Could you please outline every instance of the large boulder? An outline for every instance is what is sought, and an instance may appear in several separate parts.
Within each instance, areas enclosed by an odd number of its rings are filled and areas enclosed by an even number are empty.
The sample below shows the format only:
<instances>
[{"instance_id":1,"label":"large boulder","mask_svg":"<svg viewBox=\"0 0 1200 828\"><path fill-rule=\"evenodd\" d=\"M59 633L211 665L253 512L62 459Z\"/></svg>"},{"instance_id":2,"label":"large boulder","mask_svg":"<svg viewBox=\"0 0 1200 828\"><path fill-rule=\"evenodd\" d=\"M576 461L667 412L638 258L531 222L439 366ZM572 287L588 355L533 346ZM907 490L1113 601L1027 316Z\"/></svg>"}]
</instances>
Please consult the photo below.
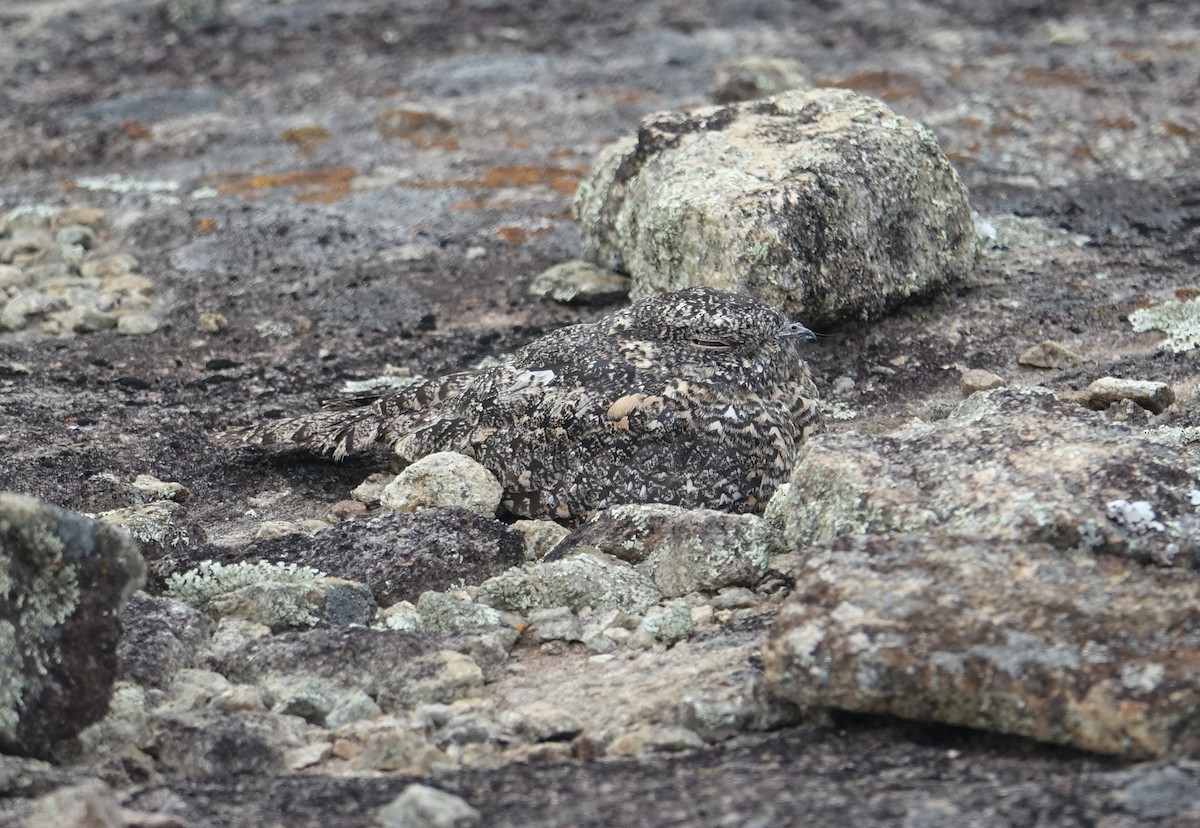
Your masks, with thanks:
<instances>
[{"instance_id":1,"label":"large boulder","mask_svg":"<svg viewBox=\"0 0 1200 828\"><path fill-rule=\"evenodd\" d=\"M977 251L974 224L965 189L930 130L896 114L880 101L842 89L816 89L736 104L647 116L636 135L607 146L578 190L574 210L581 229L584 257L633 276L633 298L700 284L752 293L809 324L824 325L839 320L874 316L906 299L962 278L972 269Z\"/></svg>"},{"instance_id":2,"label":"large boulder","mask_svg":"<svg viewBox=\"0 0 1200 828\"><path fill-rule=\"evenodd\" d=\"M145 576L145 564L129 535L114 527L22 495L0 493L0 750L38 757L48 757L56 744L75 735L105 715L117 667L117 650L121 635L120 612Z\"/></svg>"}]
</instances>

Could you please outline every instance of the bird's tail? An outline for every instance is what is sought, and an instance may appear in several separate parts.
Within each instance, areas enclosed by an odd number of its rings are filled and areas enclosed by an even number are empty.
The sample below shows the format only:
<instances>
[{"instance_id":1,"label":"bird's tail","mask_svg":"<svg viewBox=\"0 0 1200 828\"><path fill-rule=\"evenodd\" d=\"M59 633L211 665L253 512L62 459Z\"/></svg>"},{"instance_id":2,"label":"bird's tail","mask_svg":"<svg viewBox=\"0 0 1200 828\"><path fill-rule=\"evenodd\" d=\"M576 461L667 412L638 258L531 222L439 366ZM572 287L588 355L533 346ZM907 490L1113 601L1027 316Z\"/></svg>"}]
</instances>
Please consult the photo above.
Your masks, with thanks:
<instances>
[{"instance_id":1,"label":"bird's tail","mask_svg":"<svg viewBox=\"0 0 1200 828\"><path fill-rule=\"evenodd\" d=\"M215 443L227 445L251 444L268 445L291 445L305 447L339 460L350 454L362 452L379 443L393 445L409 431L417 427L421 420L464 388L473 377L471 371L443 376L408 388L380 395L333 401L318 412L225 430L212 436Z\"/></svg>"},{"instance_id":2,"label":"bird's tail","mask_svg":"<svg viewBox=\"0 0 1200 828\"><path fill-rule=\"evenodd\" d=\"M361 452L381 441L386 421L378 409L378 402L348 410L326 410L290 418L286 418L225 430L212 436L215 443L227 445L249 444L270 445L291 445L308 448L339 460L350 454Z\"/></svg>"}]
</instances>

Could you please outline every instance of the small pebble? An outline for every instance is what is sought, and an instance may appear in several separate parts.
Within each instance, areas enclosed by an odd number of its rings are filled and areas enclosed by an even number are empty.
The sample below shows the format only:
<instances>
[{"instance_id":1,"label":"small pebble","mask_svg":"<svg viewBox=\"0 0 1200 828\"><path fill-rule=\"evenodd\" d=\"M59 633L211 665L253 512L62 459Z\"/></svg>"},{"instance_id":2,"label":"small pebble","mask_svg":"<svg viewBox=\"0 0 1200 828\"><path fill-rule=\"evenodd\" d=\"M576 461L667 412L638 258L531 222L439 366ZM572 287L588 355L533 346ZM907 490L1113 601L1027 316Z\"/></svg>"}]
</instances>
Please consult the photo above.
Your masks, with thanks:
<instances>
[{"instance_id":1,"label":"small pebble","mask_svg":"<svg viewBox=\"0 0 1200 828\"><path fill-rule=\"evenodd\" d=\"M748 588L735 586L720 589L712 601L712 607L716 609L736 609L756 606L760 600L754 591Z\"/></svg>"},{"instance_id":2,"label":"small pebble","mask_svg":"<svg viewBox=\"0 0 1200 828\"><path fill-rule=\"evenodd\" d=\"M143 335L152 333L158 329L160 323L158 319L150 314L140 313L131 313L121 316L117 321L117 333L124 335Z\"/></svg>"},{"instance_id":3,"label":"small pebble","mask_svg":"<svg viewBox=\"0 0 1200 828\"><path fill-rule=\"evenodd\" d=\"M854 379L848 376L840 376L832 382L831 389L835 395L845 394L854 388L856 384Z\"/></svg>"},{"instance_id":4,"label":"small pebble","mask_svg":"<svg viewBox=\"0 0 1200 828\"><path fill-rule=\"evenodd\" d=\"M330 518L334 521L342 521L354 518L366 517L369 512L367 505L357 500L349 499L336 502L330 509Z\"/></svg>"},{"instance_id":5,"label":"small pebble","mask_svg":"<svg viewBox=\"0 0 1200 828\"><path fill-rule=\"evenodd\" d=\"M1066 369L1076 367L1084 363L1086 359L1081 355L1056 342L1047 340L1030 347L1018 357L1018 363L1027 366L1048 369Z\"/></svg>"},{"instance_id":6,"label":"small pebble","mask_svg":"<svg viewBox=\"0 0 1200 828\"><path fill-rule=\"evenodd\" d=\"M1174 402L1175 398L1174 392L1168 384L1162 382L1103 377L1095 381L1082 391L1066 393L1064 397L1098 410L1104 409L1121 400L1130 400L1154 414L1160 414Z\"/></svg>"},{"instance_id":7,"label":"small pebble","mask_svg":"<svg viewBox=\"0 0 1200 828\"><path fill-rule=\"evenodd\" d=\"M209 312L199 313L198 319L198 323L201 330L207 333L218 333L227 329L229 325L228 319L223 315L219 313Z\"/></svg>"},{"instance_id":8,"label":"small pebble","mask_svg":"<svg viewBox=\"0 0 1200 828\"><path fill-rule=\"evenodd\" d=\"M531 296L567 303L588 303L616 301L625 297L630 289L631 279L582 260L571 260L551 267L535 278L528 291Z\"/></svg>"},{"instance_id":9,"label":"small pebble","mask_svg":"<svg viewBox=\"0 0 1200 828\"><path fill-rule=\"evenodd\" d=\"M461 798L432 787L416 783L407 786L402 793L375 814L374 824L383 828L473 828L481 823L482 814Z\"/></svg>"},{"instance_id":10,"label":"small pebble","mask_svg":"<svg viewBox=\"0 0 1200 828\"><path fill-rule=\"evenodd\" d=\"M1007 384L1003 378L989 371L981 369L970 369L962 372L960 379L960 387L964 397L968 397L975 393L1005 386Z\"/></svg>"}]
</instances>

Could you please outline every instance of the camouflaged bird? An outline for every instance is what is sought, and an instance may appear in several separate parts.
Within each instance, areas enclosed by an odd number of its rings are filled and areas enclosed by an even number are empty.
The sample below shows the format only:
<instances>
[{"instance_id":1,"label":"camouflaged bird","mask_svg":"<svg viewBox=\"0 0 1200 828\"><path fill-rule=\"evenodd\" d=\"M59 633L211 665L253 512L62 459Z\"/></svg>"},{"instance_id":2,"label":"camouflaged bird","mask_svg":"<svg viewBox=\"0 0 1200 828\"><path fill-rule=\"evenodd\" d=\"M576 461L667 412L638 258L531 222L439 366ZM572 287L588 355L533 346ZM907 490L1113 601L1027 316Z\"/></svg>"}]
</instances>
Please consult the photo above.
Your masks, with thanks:
<instances>
[{"instance_id":1,"label":"camouflaged bird","mask_svg":"<svg viewBox=\"0 0 1200 828\"><path fill-rule=\"evenodd\" d=\"M504 506L515 515L576 524L611 504L654 502L738 512L760 511L776 487L788 478L798 446L818 422L815 386L792 342L814 339L812 332L756 299L740 294L699 287L651 297L595 322L562 328L520 349L498 366L443 376L366 401L355 408L338 408L224 432L219 442L301 445L341 458L379 443L391 446L408 463L433 452L454 451L475 459L495 475L504 489Z\"/></svg>"}]
</instances>

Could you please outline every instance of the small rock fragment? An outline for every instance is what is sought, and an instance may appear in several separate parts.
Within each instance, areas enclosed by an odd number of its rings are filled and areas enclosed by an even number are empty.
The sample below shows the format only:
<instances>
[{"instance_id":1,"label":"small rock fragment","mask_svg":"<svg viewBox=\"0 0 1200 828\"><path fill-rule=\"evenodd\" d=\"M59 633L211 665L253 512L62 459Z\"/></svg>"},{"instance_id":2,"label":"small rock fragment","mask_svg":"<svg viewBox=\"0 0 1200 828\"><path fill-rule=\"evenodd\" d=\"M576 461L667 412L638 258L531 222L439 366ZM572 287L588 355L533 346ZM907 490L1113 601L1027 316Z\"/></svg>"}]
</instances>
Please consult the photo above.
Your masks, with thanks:
<instances>
[{"instance_id":1,"label":"small rock fragment","mask_svg":"<svg viewBox=\"0 0 1200 828\"><path fill-rule=\"evenodd\" d=\"M631 504L611 507L574 531L552 552L551 559L574 549L595 548L638 565L638 569L652 578L660 591L668 597L677 597L695 591L715 591L727 586L754 586L764 571L770 555L782 551L782 539L771 525L757 515L737 515L705 509L690 510L664 504Z\"/></svg>"},{"instance_id":2,"label":"small rock fragment","mask_svg":"<svg viewBox=\"0 0 1200 828\"><path fill-rule=\"evenodd\" d=\"M630 278L582 260L571 260L551 267L541 273L531 284L528 291L529 295L565 303L591 304L617 301L627 296L630 289Z\"/></svg>"},{"instance_id":3,"label":"small rock fragment","mask_svg":"<svg viewBox=\"0 0 1200 828\"><path fill-rule=\"evenodd\" d=\"M567 607L552 608L532 611L529 616L529 631L538 642L557 641L583 641L583 627L577 616Z\"/></svg>"},{"instance_id":4,"label":"small rock fragment","mask_svg":"<svg viewBox=\"0 0 1200 828\"><path fill-rule=\"evenodd\" d=\"M422 628L427 630L442 631L454 631L474 627L495 626L503 623L501 616L494 608L485 605L474 603L455 594L435 591L428 591L421 594L416 605L416 609L422 620Z\"/></svg>"},{"instance_id":5,"label":"small rock fragment","mask_svg":"<svg viewBox=\"0 0 1200 828\"><path fill-rule=\"evenodd\" d=\"M530 742L570 739L582 731L583 727L576 715L561 706L545 700L539 700L524 704L514 710L506 711L501 717L501 722L520 738Z\"/></svg>"},{"instance_id":6,"label":"small rock fragment","mask_svg":"<svg viewBox=\"0 0 1200 828\"><path fill-rule=\"evenodd\" d=\"M366 517L369 513L367 505L359 500L348 499L336 502L330 509L330 518L334 521L341 521L350 519Z\"/></svg>"},{"instance_id":7,"label":"small rock fragment","mask_svg":"<svg viewBox=\"0 0 1200 828\"><path fill-rule=\"evenodd\" d=\"M463 455L452 452L437 452L421 458L405 469L381 492L380 501L384 508L397 512L413 512L422 507L433 506L461 507L487 517L494 516L499 506L503 493L501 485L489 471L477 462Z\"/></svg>"},{"instance_id":8,"label":"small rock fragment","mask_svg":"<svg viewBox=\"0 0 1200 828\"><path fill-rule=\"evenodd\" d=\"M1084 363L1086 358L1054 341L1046 340L1025 350L1018 358L1018 363L1027 366L1048 369L1066 369L1076 367Z\"/></svg>"},{"instance_id":9,"label":"small rock fragment","mask_svg":"<svg viewBox=\"0 0 1200 828\"><path fill-rule=\"evenodd\" d=\"M525 536L525 558L530 561L539 561L546 557L554 547L567 537L570 533L569 529L555 522L546 520L517 520L511 525Z\"/></svg>"},{"instance_id":10,"label":"small rock fragment","mask_svg":"<svg viewBox=\"0 0 1200 828\"><path fill-rule=\"evenodd\" d=\"M117 333L123 335L145 335L155 332L159 326L159 321L155 316L144 313L128 313L119 317L117 321Z\"/></svg>"},{"instance_id":11,"label":"small rock fragment","mask_svg":"<svg viewBox=\"0 0 1200 828\"><path fill-rule=\"evenodd\" d=\"M695 629L690 607L686 601L677 600L669 603L658 611L651 610L641 624L639 630L634 632L635 640L643 630L658 641L670 646L689 637Z\"/></svg>"},{"instance_id":12,"label":"small rock fragment","mask_svg":"<svg viewBox=\"0 0 1200 828\"><path fill-rule=\"evenodd\" d=\"M627 563L601 552L581 552L568 558L516 567L489 579L480 585L477 601L498 609L522 612L538 608L567 606L577 611L585 607L621 610L633 614L639 614L660 601L663 595L649 577Z\"/></svg>"},{"instance_id":13,"label":"small rock fragment","mask_svg":"<svg viewBox=\"0 0 1200 828\"><path fill-rule=\"evenodd\" d=\"M677 726L647 725L616 737L608 746L606 754L610 756L642 756L659 752L674 752L705 747L705 741L691 729Z\"/></svg>"},{"instance_id":14,"label":"small rock fragment","mask_svg":"<svg viewBox=\"0 0 1200 828\"><path fill-rule=\"evenodd\" d=\"M199 314L198 319L198 325L201 331L212 334L219 333L227 329L229 325L228 319L223 314L212 312L204 312Z\"/></svg>"},{"instance_id":15,"label":"small rock fragment","mask_svg":"<svg viewBox=\"0 0 1200 828\"><path fill-rule=\"evenodd\" d=\"M429 786L413 782L403 793L379 811L374 818L374 823L382 828L473 828L481 823L482 817L481 813L461 798Z\"/></svg>"},{"instance_id":16,"label":"small rock fragment","mask_svg":"<svg viewBox=\"0 0 1200 828\"><path fill-rule=\"evenodd\" d=\"M351 497L355 500L359 501L369 508L373 508L379 506L384 489L396 479L396 475L380 472L370 474L361 484L351 490Z\"/></svg>"},{"instance_id":17,"label":"small rock fragment","mask_svg":"<svg viewBox=\"0 0 1200 828\"><path fill-rule=\"evenodd\" d=\"M1175 400L1174 392L1168 384L1155 381L1144 381L1111 377L1103 377L1093 382L1083 391L1065 394L1064 397L1084 404L1091 408L1099 410L1107 408L1117 402L1128 399L1156 415L1166 410Z\"/></svg>"},{"instance_id":18,"label":"small rock fragment","mask_svg":"<svg viewBox=\"0 0 1200 828\"><path fill-rule=\"evenodd\" d=\"M99 780L95 780L61 788L34 800L32 814L21 824L27 828L123 828L127 825L114 791Z\"/></svg>"},{"instance_id":19,"label":"small rock fragment","mask_svg":"<svg viewBox=\"0 0 1200 828\"><path fill-rule=\"evenodd\" d=\"M714 102L723 104L777 95L790 90L810 89L813 85L808 72L804 65L792 59L776 58L747 58L728 62L717 67L710 97Z\"/></svg>"},{"instance_id":20,"label":"small rock fragment","mask_svg":"<svg viewBox=\"0 0 1200 828\"><path fill-rule=\"evenodd\" d=\"M1006 381L1001 377L989 371L981 369L970 369L962 372L960 379L960 387L964 397L968 397L977 392L989 390L1007 385Z\"/></svg>"}]
</instances>

